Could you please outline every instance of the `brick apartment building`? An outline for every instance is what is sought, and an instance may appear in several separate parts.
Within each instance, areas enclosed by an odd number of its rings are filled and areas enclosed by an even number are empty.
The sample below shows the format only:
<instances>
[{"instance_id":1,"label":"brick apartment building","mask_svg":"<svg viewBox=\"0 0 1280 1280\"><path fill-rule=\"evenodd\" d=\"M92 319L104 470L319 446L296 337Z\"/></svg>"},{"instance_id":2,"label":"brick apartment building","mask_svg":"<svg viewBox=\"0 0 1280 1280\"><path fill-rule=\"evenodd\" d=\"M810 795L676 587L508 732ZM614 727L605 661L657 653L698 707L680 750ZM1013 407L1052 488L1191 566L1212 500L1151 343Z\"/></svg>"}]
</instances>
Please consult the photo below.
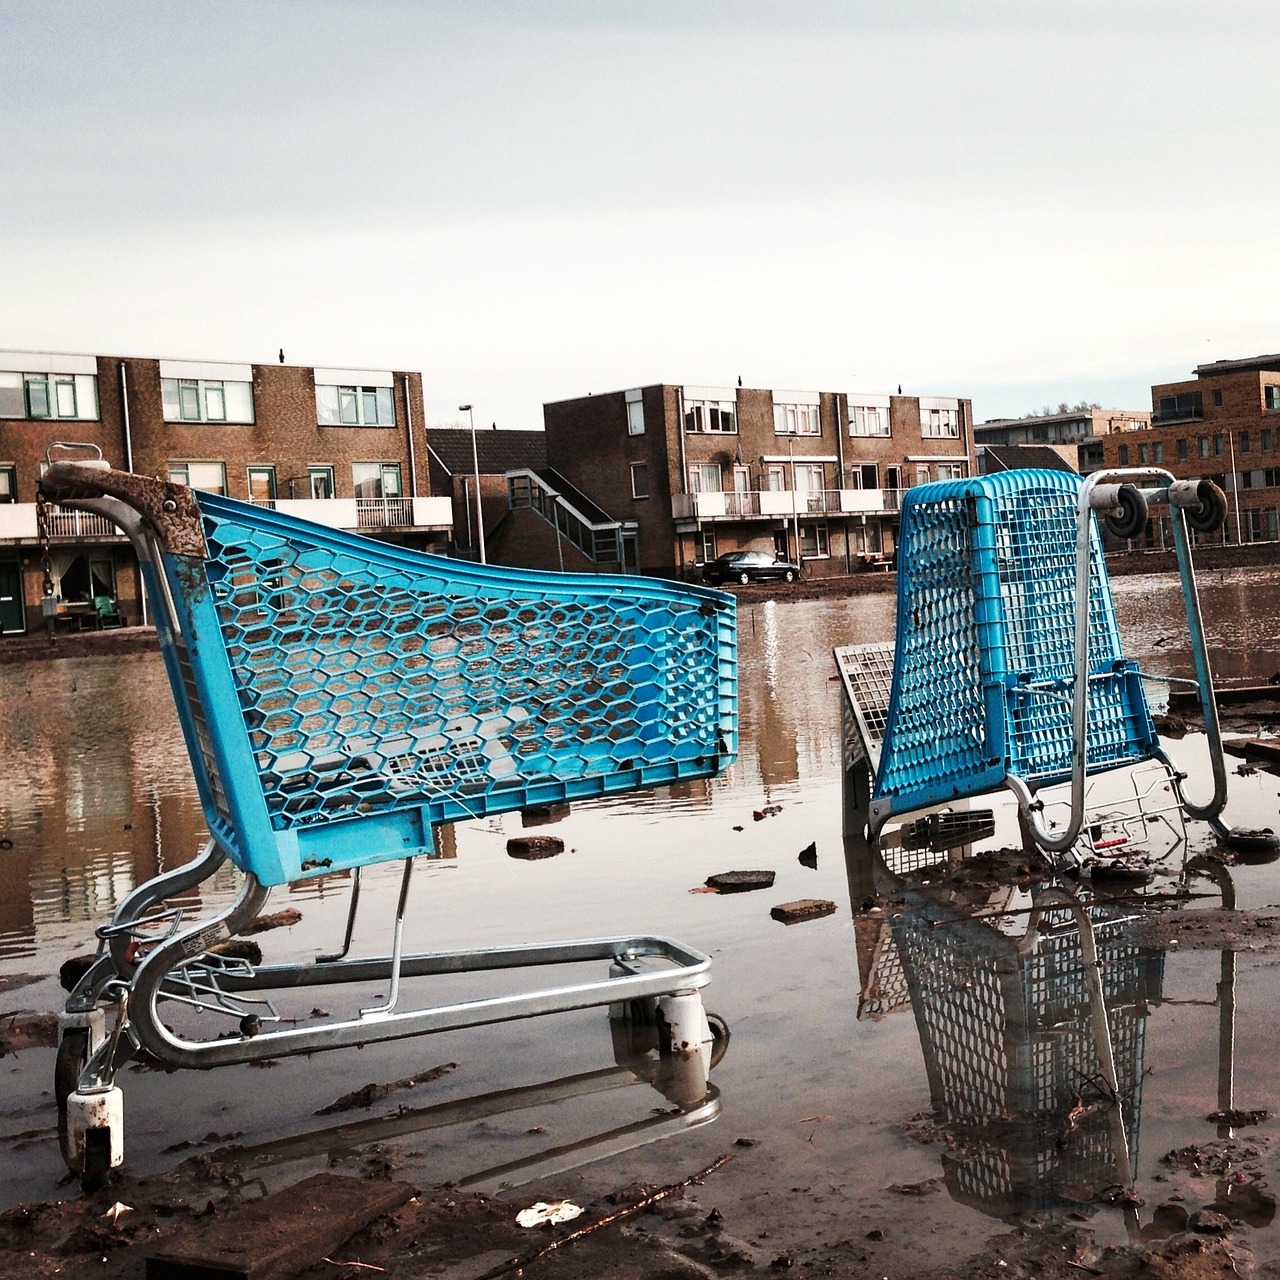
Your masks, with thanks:
<instances>
[{"instance_id":1,"label":"brick apartment building","mask_svg":"<svg viewBox=\"0 0 1280 1280\"><path fill-rule=\"evenodd\" d=\"M1221 533L1195 536L1228 543L1277 540L1280 536L1280 353L1243 359L1218 361L1196 367L1193 380L1153 385L1151 426L1145 431L1108 436L1103 439L1104 460L1107 466L1154 465L1163 467L1179 478L1210 477L1224 489L1227 499L1227 521ZM1167 519L1154 512L1144 540L1148 546L1169 545Z\"/></svg>"},{"instance_id":2,"label":"brick apartment building","mask_svg":"<svg viewBox=\"0 0 1280 1280\"><path fill-rule=\"evenodd\" d=\"M693 577L703 563L730 550L765 549L798 560L813 576L835 576L885 562L894 550L901 490L914 484L973 474L971 403L965 399L660 384L544 404L547 464L559 487L553 503L573 506L574 528L587 527L588 545L616 547L620 567L657 575ZM547 489L534 475L512 480L512 503L547 507Z\"/></svg>"},{"instance_id":3,"label":"brick apartment building","mask_svg":"<svg viewBox=\"0 0 1280 1280\"><path fill-rule=\"evenodd\" d=\"M1073 469L1084 475L1102 466L1104 455L1103 439L1109 435L1147 429L1151 422L1151 413L1144 410L1123 410L1086 407L1052 414L1032 415L1014 419L995 419L974 425L974 437L979 455L978 460L984 471L982 453L985 448L994 447L1006 448L1045 447L1052 449ZM990 470L1002 469L998 464Z\"/></svg>"},{"instance_id":4,"label":"brick apartment building","mask_svg":"<svg viewBox=\"0 0 1280 1280\"><path fill-rule=\"evenodd\" d=\"M49 445L62 440L95 444L113 466L272 506L321 523L436 551L447 548L451 523L450 499L431 497L421 375L415 372L6 351L0 352L0 632L11 634L40 628L43 575L36 525L36 488ZM50 555L61 626L96 625L99 615L118 613L127 624L145 619L137 565L127 541L104 519L83 513L54 510Z\"/></svg>"}]
</instances>

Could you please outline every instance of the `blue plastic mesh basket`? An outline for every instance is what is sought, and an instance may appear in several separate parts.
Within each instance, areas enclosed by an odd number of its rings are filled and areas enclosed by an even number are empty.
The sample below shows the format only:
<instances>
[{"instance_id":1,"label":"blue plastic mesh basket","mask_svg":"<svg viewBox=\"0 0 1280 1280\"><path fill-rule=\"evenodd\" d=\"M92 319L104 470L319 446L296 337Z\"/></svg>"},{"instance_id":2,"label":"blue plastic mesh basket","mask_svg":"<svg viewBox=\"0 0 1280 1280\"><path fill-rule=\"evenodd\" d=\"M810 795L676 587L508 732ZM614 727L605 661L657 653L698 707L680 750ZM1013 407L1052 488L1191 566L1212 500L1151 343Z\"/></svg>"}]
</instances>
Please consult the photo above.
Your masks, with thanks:
<instances>
[{"instance_id":1,"label":"blue plastic mesh basket","mask_svg":"<svg viewBox=\"0 0 1280 1280\"><path fill-rule=\"evenodd\" d=\"M264 508L199 493L209 559L162 556L163 585L173 597L177 632L161 636L210 831L236 863L267 885L431 850L433 824L713 775L731 763L737 750L736 627L733 598L717 591L630 576L553 574L476 565L412 551L297 520Z\"/></svg>"},{"instance_id":2,"label":"blue plastic mesh basket","mask_svg":"<svg viewBox=\"0 0 1280 1280\"><path fill-rule=\"evenodd\" d=\"M1065 781L1071 771L1077 501L1082 478L1070 472L1028 470L912 488L904 498L898 553L898 601L895 669L881 764L876 777L874 799L891 798L896 813L998 788L1010 772L1035 787ZM1089 685L1086 769L1090 773L1147 759L1158 743L1137 669L1124 658L1095 520L1093 529L1089 611Z\"/></svg>"}]
</instances>

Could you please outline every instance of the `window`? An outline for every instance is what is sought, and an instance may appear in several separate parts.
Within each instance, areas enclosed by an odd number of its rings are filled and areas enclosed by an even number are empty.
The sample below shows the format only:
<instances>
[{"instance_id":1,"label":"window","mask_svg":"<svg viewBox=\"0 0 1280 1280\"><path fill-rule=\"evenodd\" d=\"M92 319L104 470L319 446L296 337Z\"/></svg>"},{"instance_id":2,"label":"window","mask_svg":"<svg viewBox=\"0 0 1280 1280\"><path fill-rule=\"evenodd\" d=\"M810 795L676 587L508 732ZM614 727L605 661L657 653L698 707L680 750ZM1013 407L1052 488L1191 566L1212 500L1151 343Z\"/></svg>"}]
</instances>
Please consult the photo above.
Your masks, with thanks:
<instances>
[{"instance_id":1,"label":"window","mask_svg":"<svg viewBox=\"0 0 1280 1280\"><path fill-rule=\"evenodd\" d=\"M631 489L632 497L636 499L647 498L649 494L647 469L647 463L630 463Z\"/></svg>"},{"instance_id":2,"label":"window","mask_svg":"<svg viewBox=\"0 0 1280 1280\"><path fill-rule=\"evenodd\" d=\"M276 480L274 467L264 466L249 467L247 473L249 500L258 505L272 505L276 497Z\"/></svg>"},{"instance_id":3,"label":"window","mask_svg":"<svg viewBox=\"0 0 1280 1280\"><path fill-rule=\"evenodd\" d=\"M937 465L938 480L959 480L964 479L964 463L945 463Z\"/></svg>"},{"instance_id":4,"label":"window","mask_svg":"<svg viewBox=\"0 0 1280 1280\"><path fill-rule=\"evenodd\" d=\"M775 403L773 407L774 411L774 425L775 435L811 435L816 436L821 434L820 412L818 404Z\"/></svg>"},{"instance_id":5,"label":"window","mask_svg":"<svg viewBox=\"0 0 1280 1280\"><path fill-rule=\"evenodd\" d=\"M1270 451L1273 447L1273 433L1271 429L1264 429L1261 433L1261 449L1264 451Z\"/></svg>"},{"instance_id":6,"label":"window","mask_svg":"<svg viewBox=\"0 0 1280 1280\"><path fill-rule=\"evenodd\" d=\"M1188 457L1188 444L1187 439L1183 438L1177 440L1177 456L1179 461L1185 461Z\"/></svg>"},{"instance_id":7,"label":"window","mask_svg":"<svg viewBox=\"0 0 1280 1280\"><path fill-rule=\"evenodd\" d=\"M849 471L849 479L850 487L854 489L875 489L879 488L878 477L878 468L875 463L869 464L853 464Z\"/></svg>"},{"instance_id":8,"label":"window","mask_svg":"<svg viewBox=\"0 0 1280 1280\"><path fill-rule=\"evenodd\" d=\"M916 475L915 483L918 485L927 484L931 481L931 472L928 464L917 464L915 469Z\"/></svg>"},{"instance_id":9,"label":"window","mask_svg":"<svg viewBox=\"0 0 1280 1280\"><path fill-rule=\"evenodd\" d=\"M628 434L632 436L644 435L645 431L644 409L641 389L633 389L625 392L625 399Z\"/></svg>"},{"instance_id":10,"label":"window","mask_svg":"<svg viewBox=\"0 0 1280 1280\"><path fill-rule=\"evenodd\" d=\"M828 528L826 524L801 524L800 529L800 553L802 558L808 559L829 557L829 549Z\"/></svg>"},{"instance_id":11,"label":"window","mask_svg":"<svg viewBox=\"0 0 1280 1280\"><path fill-rule=\"evenodd\" d=\"M1153 446L1153 461L1161 464L1164 460L1164 446L1163 442L1156 442Z\"/></svg>"},{"instance_id":12,"label":"window","mask_svg":"<svg viewBox=\"0 0 1280 1280\"><path fill-rule=\"evenodd\" d=\"M900 466L890 466L886 468L885 481L885 488L892 491L899 491L902 487L902 474Z\"/></svg>"},{"instance_id":13,"label":"window","mask_svg":"<svg viewBox=\"0 0 1280 1280\"><path fill-rule=\"evenodd\" d=\"M1141 465L1148 465L1150 462L1150 450L1148 445L1144 443L1139 445L1139 461Z\"/></svg>"},{"instance_id":14,"label":"window","mask_svg":"<svg viewBox=\"0 0 1280 1280\"><path fill-rule=\"evenodd\" d=\"M1225 452L1225 441L1223 435L1215 435L1213 439L1214 451L1215 456L1222 456Z\"/></svg>"},{"instance_id":15,"label":"window","mask_svg":"<svg viewBox=\"0 0 1280 1280\"><path fill-rule=\"evenodd\" d=\"M314 465L308 467L308 485L310 499L331 499L335 496L334 475L334 469L330 466Z\"/></svg>"},{"instance_id":16,"label":"window","mask_svg":"<svg viewBox=\"0 0 1280 1280\"><path fill-rule=\"evenodd\" d=\"M353 426L390 427L395 425L395 416L393 388L389 381L386 385L335 385L316 383L317 423L322 426Z\"/></svg>"},{"instance_id":17,"label":"window","mask_svg":"<svg viewBox=\"0 0 1280 1280\"><path fill-rule=\"evenodd\" d=\"M0 371L0 418L22 418L44 420L95 420L99 418L96 379L94 374L12 371Z\"/></svg>"},{"instance_id":18,"label":"window","mask_svg":"<svg viewBox=\"0 0 1280 1280\"><path fill-rule=\"evenodd\" d=\"M1202 458L1208 458L1210 454L1208 437L1199 437L1198 445L1199 449L1199 456Z\"/></svg>"},{"instance_id":19,"label":"window","mask_svg":"<svg viewBox=\"0 0 1280 1280\"><path fill-rule=\"evenodd\" d=\"M1248 431L1242 431L1239 436L1239 445L1240 451L1246 453L1250 451L1250 435Z\"/></svg>"},{"instance_id":20,"label":"window","mask_svg":"<svg viewBox=\"0 0 1280 1280\"><path fill-rule=\"evenodd\" d=\"M714 527L708 527L698 532L695 536L695 555L697 563L707 563L716 559L717 555L717 541Z\"/></svg>"},{"instance_id":21,"label":"window","mask_svg":"<svg viewBox=\"0 0 1280 1280\"><path fill-rule=\"evenodd\" d=\"M0 469L0 504L10 504L16 502L16 469L11 465L2 465Z\"/></svg>"},{"instance_id":22,"label":"window","mask_svg":"<svg viewBox=\"0 0 1280 1280\"><path fill-rule=\"evenodd\" d=\"M1129 448L1127 444L1118 445L1118 459L1119 465L1124 466L1129 464Z\"/></svg>"},{"instance_id":23,"label":"window","mask_svg":"<svg viewBox=\"0 0 1280 1280\"><path fill-rule=\"evenodd\" d=\"M168 478L170 482L184 485L226 496L225 464L220 462L179 462L168 464Z\"/></svg>"},{"instance_id":24,"label":"window","mask_svg":"<svg viewBox=\"0 0 1280 1280\"><path fill-rule=\"evenodd\" d=\"M401 492L399 463L353 463L352 470L354 491L357 499L370 499L399 497Z\"/></svg>"},{"instance_id":25,"label":"window","mask_svg":"<svg viewBox=\"0 0 1280 1280\"><path fill-rule=\"evenodd\" d=\"M1280 410L1280 386L1274 385L1268 385L1264 387L1264 405L1267 410Z\"/></svg>"},{"instance_id":26,"label":"window","mask_svg":"<svg viewBox=\"0 0 1280 1280\"><path fill-rule=\"evenodd\" d=\"M796 490L801 493L822 493L824 485L824 470L822 464L804 463L794 463L793 467Z\"/></svg>"},{"instance_id":27,"label":"window","mask_svg":"<svg viewBox=\"0 0 1280 1280\"><path fill-rule=\"evenodd\" d=\"M693 493L701 493L722 492L721 470L718 464L709 463L691 465L689 469L690 488Z\"/></svg>"},{"instance_id":28,"label":"window","mask_svg":"<svg viewBox=\"0 0 1280 1280\"><path fill-rule=\"evenodd\" d=\"M735 401L689 400L685 402L684 424L686 433L693 434L711 433L728 434L737 433Z\"/></svg>"},{"instance_id":29,"label":"window","mask_svg":"<svg viewBox=\"0 0 1280 1280\"><path fill-rule=\"evenodd\" d=\"M161 377L162 414L164 421L245 424L251 424L255 421L252 382L247 380L223 380L195 378Z\"/></svg>"},{"instance_id":30,"label":"window","mask_svg":"<svg viewBox=\"0 0 1280 1280\"><path fill-rule=\"evenodd\" d=\"M1155 419L1165 421L1203 417L1202 392L1196 391L1161 397Z\"/></svg>"},{"instance_id":31,"label":"window","mask_svg":"<svg viewBox=\"0 0 1280 1280\"><path fill-rule=\"evenodd\" d=\"M922 397L920 405L921 435L926 438L959 438L959 408L956 401L928 400Z\"/></svg>"},{"instance_id":32,"label":"window","mask_svg":"<svg viewBox=\"0 0 1280 1280\"><path fill-rule=\"evenodd\" d=\"M1221 407L1223 403L1223 393L1221 389L1215 389L1212 393L1212 403L1214 407Z\"/></svg>"},{"instance_id":33,"label":"window","mask_svg":"<svg viewBox=\"0 0 1280 1280\"><path fill-rule=\"evenodd\" d=\"M114 567L110 556L82 554L75 556L59 576L57 594L66 603L87 603L98 597L116 598L116 588Z\"/></svg>"},{"instance_id":34,"label":"window","mask_svg":"<svg viewBox=\"0 0 1280 1280\"><path fill-rule=\"evenodd\" d=\"M765 478L765 487L767 491L774 492L784 491L788 488L784 464L774 464L766 465Z\"/></svg>"},{"instance_id":35,"label":"window","mask_svg":"<svg viewBox=\"0 0 1280 1280\"><path fill-rule=\"evenodd\" d=\"M875 437L889 437L891 433L888 399L886 396L884 404L848 404L850 436Z\"/></svg>"}]
</instances>

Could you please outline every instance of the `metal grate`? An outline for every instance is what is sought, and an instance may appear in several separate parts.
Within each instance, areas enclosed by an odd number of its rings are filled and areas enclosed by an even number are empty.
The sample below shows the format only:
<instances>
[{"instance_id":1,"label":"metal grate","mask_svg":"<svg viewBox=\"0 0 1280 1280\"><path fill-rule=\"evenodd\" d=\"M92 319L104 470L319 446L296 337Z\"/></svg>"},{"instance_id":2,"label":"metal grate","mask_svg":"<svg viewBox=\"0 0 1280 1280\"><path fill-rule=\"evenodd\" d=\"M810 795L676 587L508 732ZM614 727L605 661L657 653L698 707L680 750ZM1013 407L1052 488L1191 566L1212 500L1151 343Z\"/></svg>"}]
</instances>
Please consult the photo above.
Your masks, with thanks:
<instances>
[{"instance_id":1,"label":"metal grate","mask_svg":"<svg viewBox=\"0 0 1280 1280\"><path fill-rule=\"evenodd\" d=\"M878 771L891 693L894 662L894 645L888 641L860 645L836 647L833 652L857 730L862 753L870 764L873 773Z\"/></svg>"}]
</instances>

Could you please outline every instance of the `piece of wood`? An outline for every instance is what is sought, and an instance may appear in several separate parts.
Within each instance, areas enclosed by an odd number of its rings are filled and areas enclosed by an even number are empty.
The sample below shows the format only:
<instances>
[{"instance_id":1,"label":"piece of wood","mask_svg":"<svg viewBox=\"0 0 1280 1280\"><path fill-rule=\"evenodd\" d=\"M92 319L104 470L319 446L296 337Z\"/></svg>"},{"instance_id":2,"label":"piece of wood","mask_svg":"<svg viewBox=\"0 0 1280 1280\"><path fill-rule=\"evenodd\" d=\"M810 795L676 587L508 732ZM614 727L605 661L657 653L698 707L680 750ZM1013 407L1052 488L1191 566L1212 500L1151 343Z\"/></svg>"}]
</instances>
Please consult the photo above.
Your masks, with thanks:
<instances>
[{"instance_id":1,"label":"piece of wood","mask_svg":"<svg viewBox=\"0 0 1280 1280\"><path fill-rule=\"evenodd\" d=\"M1215 687L1215 701L1218 706L1243 705L1259 702L1280 701L1280 685L1273 684ZM1197 709L1199 705L1199 695L1197 691L1180 689L1169 692L1169 710Z\"/></svg>"},{"instance_id":2,"label":"piece of wood","mask_svg":"<svg viewBox=\"0 0 1280 1280\"><path fill-rule=\"evenodd\" d=\"M395 1210L416 1194L416 1189L407 1183L338 1176L324 1172L257 1201L235 1213L214 1220L209 1228L174 1241L146 1259L146 1280L275 1280L314 1266L375 1219Z\"/></svg>"},{"instance_id":3,"label":"piece of wood","mask_svg":"<svg viewBox=\"0 0 1280 1280\"><path fill-rule=\"evenodd\" d=\"M524 860L537 860L554 857L563 852L565 847L564 840L560 837L552 835L512 836L507 842L507 856Z\"/></svg>"},{"instance_id":4,"label":"piece of wood","mask_svg":"<svg viewBox=\"0 0 1280 1280\"><path fill-rule=\"evenodd\" d=\"M1256 759L1272 763L1280 763L1280 738L1270 738L1268 739L1235 739L1224 741L1223 750L1231 754L1242 756L1248 759Z\"/></svg>"},{"instance_id":5,"label":"piece of wood","mask_svg":"<svg viewBox=\"0 0 1280 1280\"><path fill-rule=\"evenodd\" d=\"M775 872L771 870L745 870L712 874L706 879L705 885L723 894L743 892L771 888L775 880Z\"/></svg>"},{"instance_id":6,"label":"piece of wood","mask_svg":"<svg viewBox=\"0 0 1280 1280\"><path fill-rule=\"evenodd\" d=\"M772 918L788 925L824 917L835 913L836 905L834 901L817 899L802 899L773 907L770 913Z\"/></svg>"}]
</instances>

